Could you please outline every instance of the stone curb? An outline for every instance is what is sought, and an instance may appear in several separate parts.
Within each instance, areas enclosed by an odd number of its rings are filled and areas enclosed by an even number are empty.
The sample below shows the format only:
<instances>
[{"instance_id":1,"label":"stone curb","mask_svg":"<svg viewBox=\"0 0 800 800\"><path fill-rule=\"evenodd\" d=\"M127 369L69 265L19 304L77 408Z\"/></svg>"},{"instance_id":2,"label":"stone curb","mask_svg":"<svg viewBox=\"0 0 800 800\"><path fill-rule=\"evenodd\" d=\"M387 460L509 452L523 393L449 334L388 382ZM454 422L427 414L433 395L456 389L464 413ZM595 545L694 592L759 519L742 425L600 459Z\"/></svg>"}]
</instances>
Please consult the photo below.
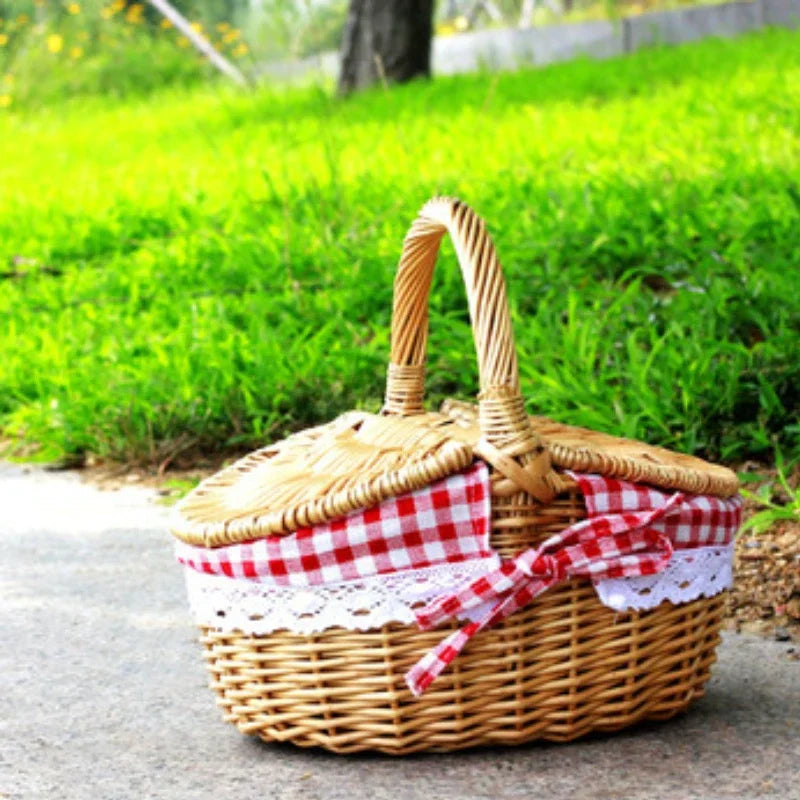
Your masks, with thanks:
<instances>
[{"instance_id":1,"label":"stone curb","mask_svg":"<svg viewBox=\"0 0 800 800\"><path fill-rule=\"evenodd\" d=\"M432 66L434 76L473 72L483 69L494 71L511 70L527 65L543 65L570 60L583 56L600 59L618 56L657 44L677 45L712 37L729 37L770 26L800 28L800 0L744 0L718 5L698 6L646 14L614 21L593 21L526 29L510 28L484 30L433 39ZM318 77L337 78L339 63L338 52L328 51L302 60L274 62L262 65L259 70L260 74L282 82L293 83Z\"/></svg>"}]
</instances>

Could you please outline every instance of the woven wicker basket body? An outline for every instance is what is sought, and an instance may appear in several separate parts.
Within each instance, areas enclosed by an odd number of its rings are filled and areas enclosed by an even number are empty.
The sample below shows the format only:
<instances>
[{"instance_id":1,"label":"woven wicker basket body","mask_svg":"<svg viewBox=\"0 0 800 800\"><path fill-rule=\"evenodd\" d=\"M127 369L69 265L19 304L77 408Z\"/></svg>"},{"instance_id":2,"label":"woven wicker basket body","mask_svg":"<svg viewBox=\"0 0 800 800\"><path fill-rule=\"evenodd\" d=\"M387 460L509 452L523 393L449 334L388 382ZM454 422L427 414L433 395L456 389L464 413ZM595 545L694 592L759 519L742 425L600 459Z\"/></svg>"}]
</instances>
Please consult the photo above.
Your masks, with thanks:
<instances>
[{"instance_id":1,"label":"woven wicker basket body","mask_svg":"<svg viewBox=\"0 0 800 800\"><path fill-rule=\"evenodd\" d=\"M271 534L286 534L302 526L333 519L461 470L478 456L491 465L492 545L502 556L513 556L587 515L577 486L562 470L569 467L686 491L730 496L737 491L736 477L720 467L648 446L527 416L519 390L516 358L502 276L491 241L478 217L461 202L443 199L428 203L406 238L395 287L391 361L384 412L379 416L355 412L251 455L205 482L182 503L176 535L190 543L215 546ZM667 602L648 612L618 613L603 606L589 581L573 580L552 589L502 623L477 635L422 697L414 697L404 683L405 672L443 637L443 629L425 632L397 623L363 633L335 628L310 637L281 631L263 636L203 628L202 638L213 687L226 719L246 734L341 752L375 750L398 755L423 750L452 750L484 744L517 744L540 738L563 742L594 731L612 731L645 719L665 719L683 710L703 693L718 642L724 595L678 605ZM467 288L481 378L479 409L454 402L437 414L423 411L428 292L440 240L446 231L452 236Z\"/></svg>"}]
</instances>

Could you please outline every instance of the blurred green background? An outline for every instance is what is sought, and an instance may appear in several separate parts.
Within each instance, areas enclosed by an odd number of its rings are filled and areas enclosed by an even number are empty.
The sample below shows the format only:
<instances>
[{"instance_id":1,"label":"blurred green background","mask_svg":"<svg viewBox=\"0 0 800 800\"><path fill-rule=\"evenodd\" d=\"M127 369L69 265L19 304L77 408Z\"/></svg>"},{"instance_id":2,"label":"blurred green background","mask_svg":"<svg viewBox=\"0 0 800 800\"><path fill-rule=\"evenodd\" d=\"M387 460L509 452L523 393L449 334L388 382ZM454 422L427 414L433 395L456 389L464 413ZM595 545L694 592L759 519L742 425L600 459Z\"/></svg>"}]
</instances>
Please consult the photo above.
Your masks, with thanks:
<instances>
[{"instance_id":1,"label":"blurred green background","mask_svg":"<svg viewBox=\"0 0 800 800\"><path fill-rule=\"evenodd\" d=\"M388 349L392 278L404 232L425 199L438 192L461 196L488 220L506 270L520 356L521 380L532 412L734 462L800 454L800 295L796 273L800 247L800 33L778 29L596 62L584 59L544 68L439 78L339 98L325 79L293 89L261 81L241 90L218 78L178 32L145 5L123 1L48 3L0 1L0 428L9 454L72 465L103 458L163 467L238 452L355 407L379 408ZM198 30L252 77L266 60L301 55L336 45L346 9L342 3L266 3L258 9L212 1L180 4ZM431 303L430 400L475 394L476 374L463 290L450 254L437 274ZM552 18L619 12L619 7L578 5ZM448 36L465 24L438 5L437 26ZM476 25L500 24L485 15Z\"/></svg>"}]
</instances>

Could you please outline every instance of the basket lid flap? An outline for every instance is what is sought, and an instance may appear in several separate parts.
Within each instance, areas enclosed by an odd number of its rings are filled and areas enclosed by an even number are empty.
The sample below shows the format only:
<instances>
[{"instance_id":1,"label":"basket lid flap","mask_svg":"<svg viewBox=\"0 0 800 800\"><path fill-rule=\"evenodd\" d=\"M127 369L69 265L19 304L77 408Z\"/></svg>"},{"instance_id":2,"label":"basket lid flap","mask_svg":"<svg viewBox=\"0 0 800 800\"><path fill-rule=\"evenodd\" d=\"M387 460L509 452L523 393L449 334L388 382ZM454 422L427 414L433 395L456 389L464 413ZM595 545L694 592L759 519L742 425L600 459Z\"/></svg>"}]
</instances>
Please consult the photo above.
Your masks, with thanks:
<instances>
[{"instance_id":1,"label":"basket lid flap","mask_svg":"<svg viewBox=\"0 0 800 800\"><path fill-rule=\"evenodd\" d=\"M708 462L694 456L580 427L561 424L543 416L530 416L532 426L550 453L552 463L559 468L598 474L606 476L694 494L708 494L724 498L735 495L739 489L739 480L735 473L728 468ZM473 404L449 399L442 405L442 413L457 422L460 432L456 435L469 444L476 445L480 437L477 408Z\"/></svg>"},{"instance_id":2,"label":"basket lid flap","mask_svg":"<svg viewBox=\"0 0 800 800\"><path fill-rule=\"evenodd\" d=\"M473 446L461 436L453 438L452 432L462 432L453 419L439 414L422 414L409 417L383 416L353 410L327 424L306 430L248 455L202 482L176 506L172 524L173 533L187 543L212 547L283 533L341 517L355 510L371 507L390 497L415 490L467 467L473 460Z\"/></svg>"}]
</instances>

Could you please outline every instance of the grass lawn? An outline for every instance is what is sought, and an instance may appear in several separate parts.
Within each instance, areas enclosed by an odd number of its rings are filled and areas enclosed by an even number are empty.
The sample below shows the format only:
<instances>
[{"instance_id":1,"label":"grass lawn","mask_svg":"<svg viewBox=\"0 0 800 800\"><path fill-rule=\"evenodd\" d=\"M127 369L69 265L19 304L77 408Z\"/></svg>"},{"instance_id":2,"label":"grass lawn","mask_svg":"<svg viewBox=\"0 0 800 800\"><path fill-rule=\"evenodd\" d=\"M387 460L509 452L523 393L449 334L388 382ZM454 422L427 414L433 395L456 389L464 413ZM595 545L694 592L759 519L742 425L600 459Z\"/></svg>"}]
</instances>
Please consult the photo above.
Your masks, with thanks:
<instances>
[{"instance_id":1,"label":"grass lawn","mask_svg":"<svg viewBox=\"0 0 800 800\"><path fill-rule=\"evenodd\" d=\"M650 51L601 63L585 61L510 74L445 78L341 101L318 89L237 94L208 89L116 104L89 99L0 117L0 429L28 455L50 460L95 456L147 463L260 444L354 406L378 409L383 389L393 274L405 230L423 201L437 192L458 195L486 217L508 276L525 395L532 409L559 419L730 461L771 456L776 441L788 455L800 455L800 32L769 31L732 40ZM429 398L473 395L477 378L463 291L448 245L432 294Z\"/></svg>"}]
</instances>

